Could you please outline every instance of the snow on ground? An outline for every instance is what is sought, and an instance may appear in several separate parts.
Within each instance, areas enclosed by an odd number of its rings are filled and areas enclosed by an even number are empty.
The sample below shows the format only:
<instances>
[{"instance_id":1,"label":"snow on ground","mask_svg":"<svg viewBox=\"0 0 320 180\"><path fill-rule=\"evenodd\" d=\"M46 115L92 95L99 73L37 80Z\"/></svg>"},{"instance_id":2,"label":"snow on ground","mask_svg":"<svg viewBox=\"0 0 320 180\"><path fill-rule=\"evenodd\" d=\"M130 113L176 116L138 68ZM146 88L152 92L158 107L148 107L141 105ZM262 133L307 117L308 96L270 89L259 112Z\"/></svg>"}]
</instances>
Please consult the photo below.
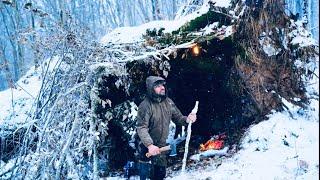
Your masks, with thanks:
<instances>
[{"instance_id":1,"label":"snow on ground","mask_svg":"<svg viewBox=\"0 0 320 180\"><path fill-rule=\"evenodd\" d=\"M293 179L304 180L314 180L319 179L319 77L319 58L316 59L317 63L315 72L315 76L306 82L307 96L317 98L311 98L310 103L307 109L303 109L290 103L282 98L283 103L288 107L288 111L278 112L273 111L266 120L250 127L241 142L240 150L235 154L229 158L221 156L221 160L216 162L213 160L209 166L190 170L187 165L187 172L181 175L181 170L169 175L166 179L179 180L205 180L209 179L228 180L246 180L250 179L261 180L289 180ZM110 177L106 179L118 180L125 179L121 177ZM136 175L133 179L139 179Z\"/></svg>"},{"instance_id":2,"label":"snow on ground","mask_svg":"<svg viewBox=\"0 0 320 180\"><path fill-rule=\"evenodd\" d=\"M30 110L35 99L36 98L40 88L41 82L40 78L39 73L35 71L34 66L16 83L16 88L10 88L6 90L0 92L0 129L5 124L9 126L15 126L16 124L20 124L24 122L30 114L29 110Z\"/></svg>"},{"instance_id":3,"label":"snow on ground","mask_svg":"<svg viewBox=\"0 0 320 180\"><path fill-rule=\"evenodd\" d=\"M223 158L221 165L216 165L214 162L209 166L194 170L189 170L187 165L187 173L182 177L179 171L169 175L168 179L226 179L230 180L237 179L304 179L308 180L319 179L319 78L315 78L309 82L307 87L308 97L312 98L307 109L302 109L284 100L283 101L289 109L283 112L273 112L268 116L268 120L264 121L252 126L247 132L242 141L241 146L242 149L230 158ZM39 74L32 68L28 73L17 82L17 89L10 89L0 92L0 127L4 124L12 124L24 122L39 91L41 83ZM170 32L177 29L182 25L194 18L203 14L208 11L209 6L204 6L196 12L174 21L155 21L136 27L127 27L119 28L108 34L100 41L105 44L110 43L116 44L141 42L142 36L148 28L155 28L166 27L165 32ZM292 34L293 38L291 43L298 43L302 46L306 46L315 43L312 41L302 41L299 33L294 31ZM224 6L223 1L219 0L215 5ZM110 177L106 179L124 179L120 177ZM314 72L319 76L319 69ZM13 93L13 109L11 103ZM319 67L319 58L316 66ZM309 36L306 34L304 38Z\"/></svg>"},{"instance_id":4,"label":"snow on ground","mask_svg":"<svg viewBox=\"0 0 320 180\"><path fill-rule=\"evenodd\" d=\"M290 110L282 112L274 112L268 116L269 119L251 127L243 139L241 146L242 149L233 156L229 158L225 158L219 167L212 162L212 166L205 167L200 169L188 171L187 165L187 173L182 177L179 171L171 175L166 179L219 179L223 180L226 179L230 180L235 179L303 179L308 180L319 179L319 103L318 98L310 100L309 108L304 110L284 100L283 101ZM12 111L11 102L11 89L0 92L0 125L7 124L12 124L24 122L39 90L41 83L38 73L32 68L17 83L17 89L13 89L14 106L15 114L11 115ZM315 78L308 82L307 90L310 97L314 97L315 94L319 95L319 79ZM111 177L107 179L124 179L120 177ZM319 77L319 69L314 72Z\"/></svg>"},{"instance_id":5,"label":"snow on ground","mask_svg":"<svg viewBox=\"0 0 320 180\"><path fill-rule=\"evenodd\" d=\"M180 175L179 172L166 179L216 179L222 180L245 179L259 179L263 180L274 179L301 179L310 180L319 179L319 77L319 68L317 68L315 77L307 82L307 95L311 97L316 93L318 98L311 99L308 109L303 109L294 105L283 99L283 102L289 109L283 112L273 112L268 116L268 120L261 122L256 125L252 125L243 139L241 145L242 149L230 158L226 158L220 166L213 165L200 170L193 170L184 175ZM317 60L317 67L319 67L319 57Z\"/></svg>"},{"instance_id":6,"label":"snow on ground","mask_svg":"<svg viewBox=\"0 0 320 180\"><path fill-rule=\"evenodd\" d=\"M288 112L279 112L269 115L269 119L251 127L244 139L243 139L241 147L244 148L232 157L225 160L219 167L209 167L203 170L194 171L187 174L187 179L205 179L209 178L214 179L269 179L318 179L319 173L319 125L318 112L312 111L312 117L307 117L307 114L298 115L292 119ZM185 179L178 175L170 179Z\"/></svg>"},{"instance_id":7,"label":"snow on ground","mask_svg":"<svg viewBox=\"0 0 320 180\"><path fill-rule=\"evenodd\" d=\"M40 90L42 81L41 76L41 72L44 72L45 70L52 71L54 67L58 63L59 57L54 57L51 59L47 59L35 72L35 66L31 67L29 71L22 77L21 77L19 81L15 83L15 88L10 88L6 90L0 92L0 134L3 133L8 132L11 130L15 130L17 126L24 124L32 114L31 110L35 100Z\"/></svg>"},{"instance_id":8,"label":"snow on ground","mask_svg":"<svg viewBox=\"0 0 320 180\"><path fill-rule=\"evenodd\" d=\"M308 180L319 179L319 118L319 78L315 78L307 84L308 97L318 97L314 99L311 99L308 109L302 109L284 100L283 101L289 109L283 112L274 112L269 115L267 120L251 127L247 132L242 141L241 148L243 148L230 158L223 158L223 162L219 165L212 161L212 166L205 167L200 169L190 170L184 175L180 175L180 171L169 175L168 179L217 179L221 180L246 179L304 179ZM158 21L152 22L136 27L119 28L104 37L102 41L104 43L112 42L113 43L130 43L142 41L142 36L148 28L155 28L166 27L165 32L170 32L176 30L182 25L194 18L203 14L208 11L208 6L203 6L198 13L193 13L185 17L180 18L174 21ZM310 37L307 31L301 28L296 29L289 35L293 38L290 43L305 46L314 45L315 43ZM218 25L214 23L203 29L204 34L209 34ZM225 7L230 5L230 1L217 1L215 5ZM278 50L266 46L265 52L273 51L267 54L276 55ZM301 22L296 22L292 26L301 27ZM110 177L106 179L124 179L120 177ZM232 33L230 25L228 30ZM319 69L316 74L319 77ZM136 177L133 179L140 179Z\"/></svg>"}]
</instances>

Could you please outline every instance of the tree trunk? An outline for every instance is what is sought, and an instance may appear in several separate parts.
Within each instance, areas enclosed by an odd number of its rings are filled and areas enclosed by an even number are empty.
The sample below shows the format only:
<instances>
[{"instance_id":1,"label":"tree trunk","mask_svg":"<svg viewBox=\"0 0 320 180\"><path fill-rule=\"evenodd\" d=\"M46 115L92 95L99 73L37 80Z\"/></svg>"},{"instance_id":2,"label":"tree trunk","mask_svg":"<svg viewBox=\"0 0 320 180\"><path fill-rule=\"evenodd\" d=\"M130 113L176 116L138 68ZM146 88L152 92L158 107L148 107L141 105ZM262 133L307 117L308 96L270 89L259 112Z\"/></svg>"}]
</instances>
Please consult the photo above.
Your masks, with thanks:
<instances>
[{"instance_id":1,"label":"tree trunk","mask_svg":"<svg viewBox=\"0 0 320 180\"><path fill-rule=\"evenodd\" d=\"M153 20L159 20L160 18L160 9L158 0L151 0L152 10L152 16Z\"/></svg>"},{"instance_id":2,"label":"tree trunk","mask_svg":"<svg viewBox=\"0 0 320 180\"><path fill-rule=\"evenodd\" d=\"M65 21L67 21L66 16L65 1L63 0L59 0L58 2L59 6L60 20L61 26L63 27L65 26L67 22Z\"/></svg>"},{"instance_id":3,"label":"tree trunk","mask_svg":"<svg viewBox=\"0 0 320 180\"><path fill-rule=\"evenodd\" d=\"M9 27L8 21L6 21L6 17L3 11L5 9L12 22L11 22L13 25L14 31L17 31L14 20L7 7L4 7L0 6L1 10L0 8L1 13L5 28L5 30L7 34L7 38L8 38L12 48L13 61L13 65L14 77L13 81L17 81L19 79L20 75L20 69L18 61L19 61L18 56L17 47L14 40L11 37L14 35L12 34L11 34L8 25ZM2 6L2 3L1 4Z\"/></svg>"},{"instance_id":4,"label":"tree trunk","mask_svg":"<svg viewBox=\"0 0 320 180\"><path fill-rule=\"evenodd\" d=\"M24 63L25 65L24 58L24 50L23 46L20 45L19 38L17 38L21 35L19 35L19 31L20 31L22 27L21 24L22 20L21 15L19 9L19 5L17 1L13 1L15 5L16 3L15 10L15 15L16 29L16 37L17 53L18 61L20 69L18 70L20 70L19 74L21 74L23 73Z\"/></svg>"}]
</instances>

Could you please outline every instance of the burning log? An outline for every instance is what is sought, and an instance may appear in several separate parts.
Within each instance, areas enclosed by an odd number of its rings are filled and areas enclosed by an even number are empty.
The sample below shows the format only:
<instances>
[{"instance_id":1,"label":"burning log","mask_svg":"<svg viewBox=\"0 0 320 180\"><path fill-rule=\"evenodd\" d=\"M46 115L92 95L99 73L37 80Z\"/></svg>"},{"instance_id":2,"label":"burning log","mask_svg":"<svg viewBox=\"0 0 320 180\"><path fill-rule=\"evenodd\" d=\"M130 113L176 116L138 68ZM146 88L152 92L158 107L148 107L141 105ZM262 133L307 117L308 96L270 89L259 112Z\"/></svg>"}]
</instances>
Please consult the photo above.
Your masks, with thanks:
<instances>
[{"instance_id":1,"label":"burning log","mask_svg":"<svg viewBox=\"0 0 320 180\"><path fill-rule=\"evenodd\" d=\"M200 144L200 151L206 151L212 149L217 150L222 149L222 148L224 145L224 141L222 140L209 140L203 145L204 144Z\"/></svg>"},{"instance_id":2,"label":"burning log","mask_svg":"<svg viewBox=\"0 0 320 180\"><path fill-rule=\"evenodd\" d=\"M226 155L229 148L228 147L224 147L224 140L226 137L226 135L225 134L222 134L215 136L209 140L204 144L200 144L200 153L194 155L189 158L196 161L199 161L202 156L207 157L213 156L216 155Z\"/></svg>"},{"instance_id":3,"label":"burning log","mask_svg":"<svg viewBox=\"0 0 320 180\"><path fill-rule=\"evenodd\" d=\"M213 137L204 144L200 144L200 151L205 151L213 149L216 150L222 149L224 146L224 141L226 137L226 134L224 133L217 135Z\"/></svg>"}]
</instances>

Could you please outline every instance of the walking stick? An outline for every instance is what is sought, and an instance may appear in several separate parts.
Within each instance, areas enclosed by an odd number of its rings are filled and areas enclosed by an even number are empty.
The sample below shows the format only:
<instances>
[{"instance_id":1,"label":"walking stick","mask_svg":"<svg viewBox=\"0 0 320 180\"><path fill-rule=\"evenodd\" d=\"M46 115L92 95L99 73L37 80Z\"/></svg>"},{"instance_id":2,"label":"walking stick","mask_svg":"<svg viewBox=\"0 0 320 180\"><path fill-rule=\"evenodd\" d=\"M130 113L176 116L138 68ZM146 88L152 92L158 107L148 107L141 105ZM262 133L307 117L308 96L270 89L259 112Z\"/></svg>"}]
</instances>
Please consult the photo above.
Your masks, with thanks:
<instances>
[{"instance_id":1,"label":"walking stick","mask_svg":"<svg viewBox=\"0 0 320 180\"><path fill-rule=\"evenodd\" d=\"M188 152L188 148L191 135L191 126L192 122L190 121L188 124L187 132L187 136L185 145L185 149L183 161L182 170L181 174L184 174L186 165L186 161ZM198 110L198 105L199 101L196 101L196 103L192 111L191 110L191 114L196 114Z\"/></svg>"}]
</instances>

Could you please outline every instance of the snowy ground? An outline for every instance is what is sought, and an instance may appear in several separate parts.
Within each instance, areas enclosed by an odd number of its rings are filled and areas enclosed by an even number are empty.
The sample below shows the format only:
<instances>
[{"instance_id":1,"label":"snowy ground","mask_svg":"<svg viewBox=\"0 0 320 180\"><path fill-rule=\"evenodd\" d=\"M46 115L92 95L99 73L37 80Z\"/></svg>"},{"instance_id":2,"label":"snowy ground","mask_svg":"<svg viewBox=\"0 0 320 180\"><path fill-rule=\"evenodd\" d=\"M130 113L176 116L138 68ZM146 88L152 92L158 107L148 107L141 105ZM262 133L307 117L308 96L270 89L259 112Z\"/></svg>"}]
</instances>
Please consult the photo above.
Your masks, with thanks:
<instances>
[{"instance_id":1,"label":"snowy ground","mask_svg":"<svg viewBox=\"0 0 320 180\"><path fill-rule=\"evenodd\" d=\"M24 123L28 116L30 116L30 110L33 103L39 91L41 83L39 73L34 71L34 67L33 67L15 84L16 88L13 88L2 91L0 91L0 130L5 126L6 128L15 129L15 126L19 125Z\"/></svg>"},{"instance_id":2,"label":"snowy ground","mask_svg":"<svg viewBox=\"0 0 320 180\"><path fill-rule=\"evenodd\" d=\"M269 119L251 127L242 141L241 150L231 157L227 158L222 158L222 162L219 160L219 165L213 160L210 165L196 169L189 170L187 165L187 173L182 177L179 171L168 175L168 179L304 179L308 180L319 179L319 103L318 99L319 89L319 80L316 76L313 80L309 81L307 88L309 97L312 97L308 109L302 109L283 100L289 109L283 112L274 112L268 116ZM14 114L11 101L12 94L10 89L0 92L0 126L7 125L13 125L23 123L26 118L40 87L39 75L32 68L18 83L17 89L13 89L13 98ZM120 177L110 177L109 179L124 179ZM318 77L320 71L316 71ZM1 162L1 167L5 164Z\"/></svg>"},{"instance_id":3,"label":"snowy ground","mask_svg":"<svg viewBox=\"0 0 320 180\"><path fill-rule=\"evenodd\" d=\"M205 179L209 178L214 179L305 179L307 180L318 179L319 173L319 127L318 108L312 110L310 106L310 111L301 113L294 110L290 110L295 114L292 118L288 112L276 113L269 115L269 119L251 127L242 142L242 149L232 157L223 161L220 166L210 166L204 169L190 172L186 175L188 179ZM168 179L185 179L178 175ZM311 106L318 107L318 101L313 101Z\"/></svg>"},{"instance_id":4,"label":"snowy ground","mask_svg":"<svg viewBox=\"0 0 320 180\"><path fill-rule=\"evenodd\" d=\"M283 112L274 112L269 115L267 120L253 126L248 130L241 143L241 150L230 157L222 157L209 161L209 165L203 166L200 168L187 168L187 173L182 176L179 171L168 174L167 179L224 179L228 180L239 179L290 179L301 179L310 180L319 179L319 77L319 70L316 70L317 76L307 84L308 95L311 99L307 109L302 109L283 100L289 109ZM39 91L41 85L40 76L32 68L27 74L18 81L17 89L10 89L0 92L0 130L5 127L14 129L18 124L23 124L29 115L33 102ZM101 43L130 43L139 42L146 29L152 27L170 27L165 30L170 31L175 30L183 24L189 19L193 19L194 13L173 22L161 21L152 22L142 25L137 28L120 28L107 35L102 39ZM8 167L3 163L0 163L0 172ZM206 12L208 7L204 7L199 10L200 14ZM125 179L121 177L110 177L106 179ZM317 67L319 67L319 58L317 61ZM222 1L217 1L218 4L224 2ZM220 6L226 6L224 3Z\"/></svg>"},{"instance_id":5,"label":"snowy ground","mask_svg":"<svg viewBox=\"0 0 320 180\"><path fill-rule=\"evenodd\" d=\"M230 157L217 157L208 161L206 167L194 165L188 171L188 165L186 174L181 175L181 170L168 174L167 179L180 180L192 179L197 180L207 180L211 179L226 180L245 180L254 179L269 180L273 179L282 180L302 179L307 180L314 180L319 179L319 103L318 98L310 99L310 103L307 109L302 109L283 100L289 109L283 112L273 112L269 115L267 120L253 126L248 130L241 143L241 150ZM309 97L319 94L319 80L316 76L313 80L309 81L307 88ZM106 179L118 180L125 179L120 177L110 177ZM320 71L316 71L318 77ZM137 176L131 179L139 179Z\"/></svg>"},{"instance_id":6,"label":"snowy ground","mask_svg":"<svg viewBox=\"0 0 320 180\"><path fill-rule=\"evenodd\" d=\"M283 112L273 112L269 115L267 120L253 126L248 130L241 143L241 150L231 157L221 157L218 162L211 160L208 166L199 168L190 168L185 175L181 175L179 171L168 174L167 179L221 179L225 180L234 179L289 179L304 179L308 180L319 179L319 82L319 70L316 70L316 76L306 84L308 93L307 94L311 99L307 109L302 109L290 103L283 99L284 104L289 108ZM113 43L128 43L139 42L142 38L142 34L149 28L170 27L165 30L170 31L177 30L180 25L193 18L191 13L190 16L171 22L171 24L167 22L153 22L138 27L126 28L121 28L106 36L102 41L104 43L112 42ZM301 47L316 43L307 37L302 37L300 32L292 35L294 38L291 43L298 43ZM110 177L106 179L125 179L120 177ZM204 29L204 33L207 33L207 29L211 29L209 24L208 27ZM205 6L198 12L206 12ZM316 67L320 67L318 58ZM128 31L131 36L128 39ZM218 4L224 1L217 1ZM137 176L132 179L139 179ZM228 5L220 5L225 7Z\"/></svg>"},{"instance_id":7,"label":"snowy ground","mask_svg":"<svg viewBox=\"0 0 320 180\"><path fill-rule=\"evenodd\" d=\"M231 157L222 157L219 161L213 160L205 167L188 169L187 165L187 172L184 176L180 175L180 171L169 174L167 179L303 179L308 180L319 179L319 103L318 99L319 89L319 80L316 76L313 80L309 81L307 86L308 96L312 98L307 109L302 109L283 100L289 109L283 112L274 112L268 116L269 119L251 127L243 139L241 146L241 150ZM32 68L26 75L19 80L17 89L13 89L13 97L14 113L12 113L11 94L12 94L10 89L0 92L0 127L8 124L13 126L20 123L23 123L26 118L41 85L38 74ZM109 179L124 179L120 177L110 177ZM6 169L3 162L1 168ZM318 77L320 71L316 71Z\"/></svg>"},{"instance_id":8,"label":"snowy ground","mask_svg":"<svg viewBox=\"0 0 320 180\"><path fill-rule=\"evenodd\" d=\"M42 82L42 78L41 73L46 72L50 73L58 62L59 58L55 56L50 59L46 59L42 65L36 70L33 65L30 69L23 77L21 77L19 81L15 83L15 88L10 88L6 90L0 92L0 136L2 132L3 133L10 132L11 129L16 130L20 125L24 125L32 115L32 108L40 90Z\"/></svg>"}]
</instances>

